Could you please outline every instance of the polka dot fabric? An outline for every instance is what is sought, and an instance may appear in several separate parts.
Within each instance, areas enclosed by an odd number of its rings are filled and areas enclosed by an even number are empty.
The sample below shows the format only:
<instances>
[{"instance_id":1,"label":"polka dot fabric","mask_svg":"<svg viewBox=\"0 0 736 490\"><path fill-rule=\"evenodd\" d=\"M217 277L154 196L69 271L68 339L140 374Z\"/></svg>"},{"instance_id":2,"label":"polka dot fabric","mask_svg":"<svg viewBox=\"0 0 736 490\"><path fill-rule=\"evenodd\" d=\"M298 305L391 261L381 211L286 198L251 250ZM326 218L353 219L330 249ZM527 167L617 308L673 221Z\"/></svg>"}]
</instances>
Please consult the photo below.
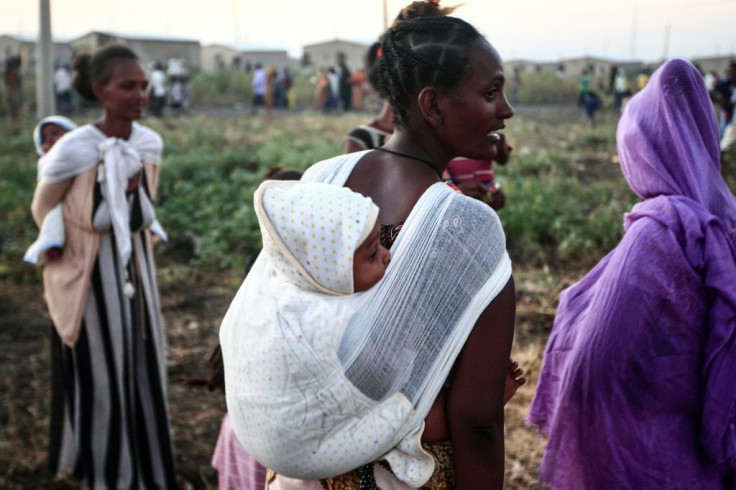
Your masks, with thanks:
<instances>
[{"instance_id":1,"label":"polka dot fabric","mask_svg":"<svg viewBox=\"0 0 736 490\"><path fill-rule=\"evenodd\" d=\"M264 247L226 313L220 329L228 410L238 439L254 458L284 477L318 479L339 475L376 461L384 460L401 484L418 489L431 478L436 461L421 449L422 424L480 314L508 281L512 272L499 219L488 206L456 193L440 182L428 189L415 205L392 249L392 260L382 281L363 293L351 295L351 257L364 235L375 226L375 207L362 208L366 200L341 187L322 188L331 195L314 195L304 183L265 184L256 194L256 208L264 234ZM315 165L305 173L303 180L319 180L342 186L350 173L346 162L357 162L359 157L347 156ZM316 255L310 247L323 238L337 242ZM332 277L317 276L325 265L332 268ZM365 226L349 221L366 212Z\"/></svg>"},{"instance_id":2,"label":"polka dot fabric","mask_svg":"<svg viewBox=\"0 0 736 490\"><path fill-rule=\"evenodd\" d=\"M356 250L374 228L379 210L370 199L343 187L326 184L279 181L264 181L255 193L255 206L263 238L263 246L278 274L301 288L328 294L340 295L353 293L353 256Z\"/></svg>"}]
</instances>

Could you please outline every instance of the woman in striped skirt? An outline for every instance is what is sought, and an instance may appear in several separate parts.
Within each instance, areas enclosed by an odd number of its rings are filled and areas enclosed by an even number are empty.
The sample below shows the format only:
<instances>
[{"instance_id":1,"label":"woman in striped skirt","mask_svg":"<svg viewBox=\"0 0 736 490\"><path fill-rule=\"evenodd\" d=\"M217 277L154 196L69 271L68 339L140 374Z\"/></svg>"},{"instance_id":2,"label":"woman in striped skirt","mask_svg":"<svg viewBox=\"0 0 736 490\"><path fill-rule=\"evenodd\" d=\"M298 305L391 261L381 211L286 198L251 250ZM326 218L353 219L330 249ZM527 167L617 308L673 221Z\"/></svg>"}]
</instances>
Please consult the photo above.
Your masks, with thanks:
<instances>
[{"instance_id":1,"label":"woman in striped skirt","mask_svg":"<svg viewBox=\"0 0 736 490\"><path fill-rule=\"evenodd\" d=\"M39 227L51 210L61 202L65 236L60 256L46 256L43 273L45 297L60 341L53 354L55 377L52 412L51 469L58 474L72 474L84 479L91 488L177 488L177 481L170 432L166 397L165 356L166 341L155 274L150 230L166 237L157 223L153 203L163 142L157 133L134 122L141 117L146 103L147 78L134 52L122 46L111 45L76 60L74 87L84 98L99 101L104 113L97 123L80 127L61 138L39 164L39 180L31 210Z\"/></svg>"}]
</instances>

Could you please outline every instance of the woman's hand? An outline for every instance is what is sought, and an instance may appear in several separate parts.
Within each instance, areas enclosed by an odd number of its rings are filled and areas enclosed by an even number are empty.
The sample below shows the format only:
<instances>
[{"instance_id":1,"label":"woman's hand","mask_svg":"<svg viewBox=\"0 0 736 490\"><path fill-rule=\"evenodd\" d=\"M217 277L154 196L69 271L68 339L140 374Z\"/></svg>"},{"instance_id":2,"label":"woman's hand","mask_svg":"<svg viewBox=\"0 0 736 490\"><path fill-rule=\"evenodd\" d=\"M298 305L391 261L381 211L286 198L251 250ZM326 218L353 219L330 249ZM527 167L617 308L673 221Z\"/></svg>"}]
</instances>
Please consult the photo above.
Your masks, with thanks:
<instances>
[{"instance_id":1,"label":"woman's hand","mask_svg":"<svg viewBox=\"0 0 736 490\"><path fill-rule=\"evenodd\" d=\"M45 257L47 261L49 261L56 260L60 258L62 254L62 249L58 247L54 247L47 249L45 252Z\"/></svg>"},{"instance_id":2,"label":"woman's hand","mask_svg":"<svg viewBox=\"0 0 736 490\"><path fill-rule=\"evenodd\" d=\"M506 198L504 193L499 187L495 192L489 193L484 201L493 209L496 210L502 209L505 205Z\"/></svg>"}]
</instances>

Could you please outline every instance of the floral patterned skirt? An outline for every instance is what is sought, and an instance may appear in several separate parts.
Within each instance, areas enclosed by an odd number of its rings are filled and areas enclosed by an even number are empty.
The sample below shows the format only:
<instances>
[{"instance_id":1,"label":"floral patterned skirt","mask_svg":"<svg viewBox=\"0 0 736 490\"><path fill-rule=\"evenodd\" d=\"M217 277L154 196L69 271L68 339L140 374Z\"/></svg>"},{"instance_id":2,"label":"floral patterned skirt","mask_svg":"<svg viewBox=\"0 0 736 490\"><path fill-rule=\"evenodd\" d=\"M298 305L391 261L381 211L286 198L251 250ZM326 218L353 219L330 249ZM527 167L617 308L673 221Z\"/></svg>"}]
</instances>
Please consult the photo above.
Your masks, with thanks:
<instances>
[{"instance_id":1,"label":"floral patterned skirt","mask_svg":"<svg viewBox=\"0 0 736 490\"><path fill-rule=\"evenodd\" d=\"M379 487L374 474L381 473L391 479L393 475L388 464L384 461L379 461L338 476L317 481L307 481L288 479L284 479L269 469L267 476L267 490L295 490L321 488L325 490L374 490ZM426 490L452 490L455 486L454 457L453 445L449 440L435 443L423 443L423 448L432 455L436 462L435 470L430 478L421 489ZM379 466L382 468L374 468L374 464Z\"/></svg>"}]
</instances>

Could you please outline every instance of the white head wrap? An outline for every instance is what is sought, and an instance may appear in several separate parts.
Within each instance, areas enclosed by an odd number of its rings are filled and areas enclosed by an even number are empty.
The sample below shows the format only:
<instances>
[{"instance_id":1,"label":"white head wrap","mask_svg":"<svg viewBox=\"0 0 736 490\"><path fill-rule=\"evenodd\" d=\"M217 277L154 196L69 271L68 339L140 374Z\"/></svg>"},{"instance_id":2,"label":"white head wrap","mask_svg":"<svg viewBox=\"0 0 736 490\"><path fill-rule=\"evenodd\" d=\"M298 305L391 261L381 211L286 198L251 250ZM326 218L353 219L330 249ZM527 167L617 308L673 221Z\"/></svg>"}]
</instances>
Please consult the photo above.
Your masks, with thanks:
<instances>
[{"instance_id":1,"label":"white head wrap","mask_svg":"<svg viewBox=\"0 0 736 490\"><path fill-rule=\"evenodd\" d=\"M33 131L33 139L36 151L39 156L43 156L44 154L42 147L43 142L42 137L42 128L48 124L53 124L63 129L68 132L78 127L73 121L63 116L54 115L42 119L36 126Z\"/></svg>"},{"instance_id":2,"label":"white head wrap","mask_svg":"<svg viewBox=\"0 0 736 490\"><path fill-rule=\"evenodd\" d=\"M379 210L370 199L343 187L326 184L269 180L262 183L255 193L255 210L258 217L263 238L263 248L280 276L304 289L329 294L353 294L353 255L374 228Z\"/></svg>"},{"instance_id":3,"label":"white head wrap","mask_svg":"<svg viewBox=\"0 0 736 490\"><path fill-rule=\"evenodd\" d=\"M275 272L268 252L260 255L224 317L220 333L224 361L228 411L241 444L260 462L286 476L311 480L337 475L384 458L398 478L410 486L419 487L429 479L434 469L434 459L422 449L420 439L424 420L480 314L507 283L512 269L505 247L505 238L498 217L487 205L461 195L439 182L428 189L416 204L392 248L392 260L382 281L364 293L337 296L305 291ZM302 180L342 185L363 153L356 153L321 162L306 172Z\"/></svg>"}]
</instances>

